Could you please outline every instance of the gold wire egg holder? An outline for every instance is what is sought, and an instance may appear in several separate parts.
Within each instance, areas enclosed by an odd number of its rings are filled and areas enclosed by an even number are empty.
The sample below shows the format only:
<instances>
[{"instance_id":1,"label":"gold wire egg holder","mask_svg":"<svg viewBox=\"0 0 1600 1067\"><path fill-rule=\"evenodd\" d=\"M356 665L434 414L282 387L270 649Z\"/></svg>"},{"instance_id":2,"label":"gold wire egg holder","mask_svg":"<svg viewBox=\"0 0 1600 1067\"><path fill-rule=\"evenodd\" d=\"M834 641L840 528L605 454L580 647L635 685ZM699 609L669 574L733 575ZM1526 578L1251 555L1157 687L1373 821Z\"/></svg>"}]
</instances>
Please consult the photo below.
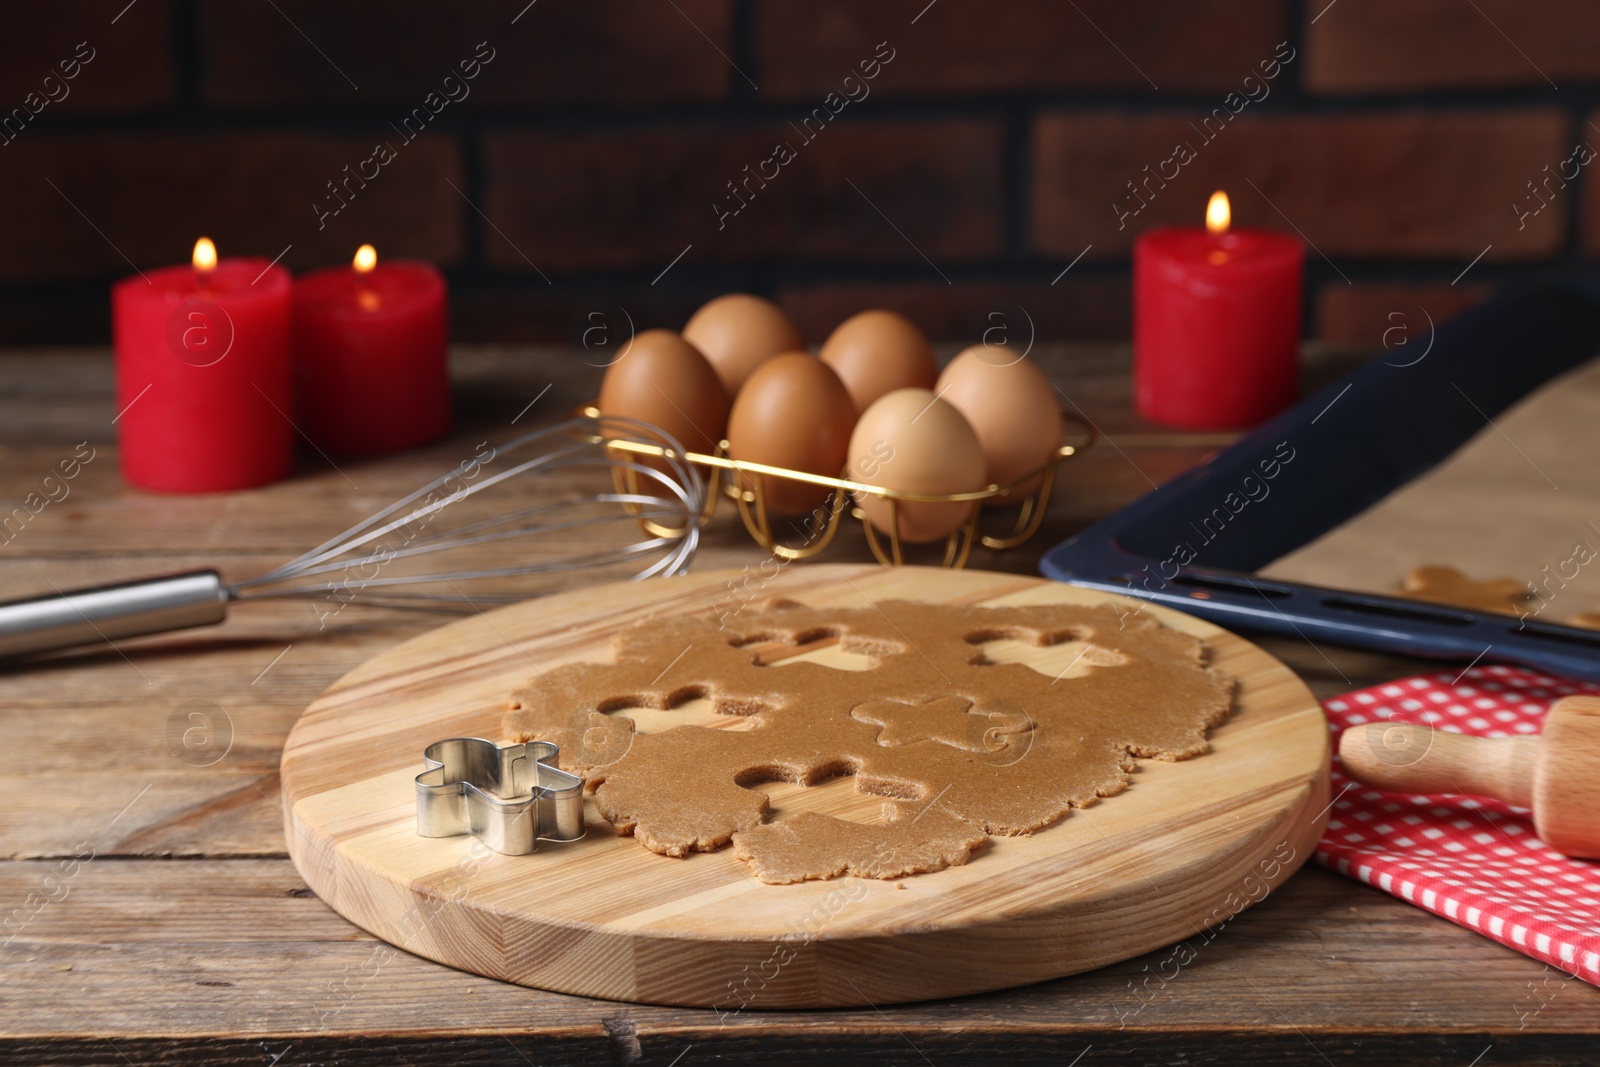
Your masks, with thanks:
<instances>
[{"instance_id":1,"label":"gold wire egg holder","mask_svg":"<svg viewBox=\"0 0 1600 1067\"><path fill-rule=\"evenodd\" d=\"M1098 435L1089 421L1064 413L1063 418L1083 431L1080 442L1060 444L1045 464L1006 483L961 493L923 493L891 489L846 478L818 475L782 467L732 459L726 455L727 441L721 441L713 454L686 451L681 458L705 470L708 488L698 522L703 528L714 515L721 496L734 500L747 532L763 548L785 562L805 560L822 553L835 538L846 508L862 524L870 551L881 564L900 566L905 562L900 516L901 503L976 503L966 521L946 536L941 567L960 570L967 564L975 543L998 552L1014 548L1028 541L1041 526L1061 463L1088 450ZM800 545L785 544L774 535L765 497L763 476L774 477L831 489L831 497L804 517L815 526ZM1037 479L1038 485L1019 498L1020 507L1009 534L995 535L979 533L979 523L984 501L1007 497ZM889 501L891 529L880 533L859 506L849 501L852 494L871 495ZM677 457L677 452L665 446L639 440L614 440L608 446L616 451L647 457ZM638 472L619 466L612 467L613 484L619 494L638 493ZM640 516L639 526L655 537L671 537L680 531ZM601 416L596 404L580 406L576 414L589 418ZM601 435L586 435L591 441L602 441ZM638 505L623 505L635 513Z\"/></svg>"}]
</instances>

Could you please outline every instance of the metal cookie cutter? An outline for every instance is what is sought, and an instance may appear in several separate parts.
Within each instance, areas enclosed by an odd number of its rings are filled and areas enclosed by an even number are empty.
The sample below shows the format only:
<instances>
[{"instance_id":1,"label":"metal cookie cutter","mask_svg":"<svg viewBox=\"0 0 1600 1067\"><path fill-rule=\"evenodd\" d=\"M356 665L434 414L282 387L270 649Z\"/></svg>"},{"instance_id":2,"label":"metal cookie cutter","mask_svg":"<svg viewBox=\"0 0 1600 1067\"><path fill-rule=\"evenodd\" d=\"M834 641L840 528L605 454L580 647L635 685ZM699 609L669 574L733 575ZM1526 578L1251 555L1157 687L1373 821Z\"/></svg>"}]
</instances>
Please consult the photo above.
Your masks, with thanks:
<instances>
[{"instance_id":1,"label":"metal cookie cutter","mask_svg":"<svg viewBox=\"0 0 1600 1067\"><path fill-rule=\"evenodd\" d=\"M501 854L522 855L535 851L537 841L571 842L584 837L582 778L553 766L559 751L554 743L536 741L502 747L482 738L453 738L434 742L423 752L427 769L416 777L417 833L424 837L446 837L470 832Z\"/></svg>"}]
</instances>

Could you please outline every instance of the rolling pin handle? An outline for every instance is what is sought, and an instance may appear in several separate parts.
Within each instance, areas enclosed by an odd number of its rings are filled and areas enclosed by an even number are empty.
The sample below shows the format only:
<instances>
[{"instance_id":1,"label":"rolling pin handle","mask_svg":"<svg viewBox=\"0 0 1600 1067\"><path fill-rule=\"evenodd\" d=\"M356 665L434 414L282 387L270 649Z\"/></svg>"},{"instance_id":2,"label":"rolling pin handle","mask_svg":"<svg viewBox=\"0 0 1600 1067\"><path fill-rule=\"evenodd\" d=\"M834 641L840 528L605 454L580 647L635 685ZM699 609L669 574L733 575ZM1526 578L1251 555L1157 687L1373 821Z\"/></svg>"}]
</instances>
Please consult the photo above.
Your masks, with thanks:
<instances>
[{"instance_id":1,"label":"rolling pin handle","mask_svg":"<svg viewBox=\"0 0 1600 1067\"><path fill-rule=\"evenodd\" d=\"M230 593L217 571L206 569L176 574L163 577L54 593L0 604L0 658L218 623L225 618Z\"/></svg>"},{"instance_id":2,"label":"rolling pin handle","mask_svg":"<svg viewBox=\"0 0 1600 1067\"><path fill-rule=\"evenodd\" d=\"M1346 730L1340 738L1339 755L1343 768L1351 778L1378 789L1411 794L1461 794L1490 797L1521 807L1532 808L1540 742L1537 737L1478 738L1437 730L1425 725L1390 721L1370 724Z\"/></svg>"}]
</instances>

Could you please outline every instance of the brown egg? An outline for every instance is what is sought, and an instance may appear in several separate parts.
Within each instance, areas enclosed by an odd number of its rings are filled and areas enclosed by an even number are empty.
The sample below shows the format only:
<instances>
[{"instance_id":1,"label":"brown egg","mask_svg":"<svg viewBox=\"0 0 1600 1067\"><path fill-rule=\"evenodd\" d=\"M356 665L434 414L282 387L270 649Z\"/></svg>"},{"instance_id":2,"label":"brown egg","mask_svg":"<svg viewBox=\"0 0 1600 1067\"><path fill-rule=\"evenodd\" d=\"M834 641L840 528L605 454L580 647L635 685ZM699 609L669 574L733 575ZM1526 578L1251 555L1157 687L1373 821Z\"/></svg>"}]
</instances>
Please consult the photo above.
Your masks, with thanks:
<instances>
[{"instance_id":1,"label":"brown egg","mask_svg":"<svg viewBox=\"0 0 1600 1067\"><path fill-rule=\"evenodd\" d=\"M750 294L734 293L715 298L696 311L682 331L682 336L697 348L713 366L728 396L734 397L756 367L778 353L805 349L805 344L798 330L788 316L772 302Z\"/></svg>"},{"instance_id":2,"label":"brown egg","mask_svg":"<svg viewBox=\"0 0 1600 1067\"><path fill-rule=\"evenodd\" d=\"M976 434L957 409L941 400L930 389L900 389L882 397L862 414L850 438L848 478L872 485L922 493L955 493L979 490L987 485L985 460ZM940 540L967 522L976 502L903 502L898 503L901 539L912 544ZM857 494L857 502L873 526L887 533L892 526L894 512L890 500L868 494Z\"/></svg>"},{"instance_id":3,"label":"brown egg","mask_svg":"<svg viewBox=\"0 0 1600 1067\"><path fill-rule=\"evenodd\" d=\"M920 330L903 316L889 310L869 310L854 315L836 328L823 344L819 357L834 369L844 383L859 411L863 412L882 396L901 388L931 388L936 381L938 370L930 344Z\"/></svg>"},{"instance_id":4,"label":"brown egg","mask_svg":"<svg viewBox=\"0 0 1600 1067\"><path fill-rule=\"evenodd\" d=\"M789 352L764 361L748 378L733 404L727 437L730 458L836 477L844 466L856 413L847 391L832 369L805 352ZM785 478L757 474L745 477L745 485L759 478L768 511L778 515L800 515L827 504L833 490Z\"/></svg>"},{"instance_id":5,"label":"brown egg","mask_svg":"<svg viewBox=\"0 0 1600 1067\"><path fill-rule=\"evenodd\" d=\"M727 423L728 401L714 370L704 357L678 334L661 328L638 333L604 374L598 406L603 414L642 420L662 429L691 452L710 453L720 441ZM657 461L649 465L665 471L665 463Z\"/></svg>"},{"instance_id":6,"label":"brown egg","mask_svg":"<svg viewBox=\"0 0 1600 1067\"><path fill-rule=\"evenodd\" d=\"M1036 365L1016 355L1012 347L976 345L963 351L947 366L939 378L934 392L964 415L976 433L986 459L988 481L1002 485L1044 465L1054 454L1063 433L1062 417L1053 386ZM1038 488L1039 479L1035 478L992 503L1012 503Z\"/></svg>"}]
</instances>

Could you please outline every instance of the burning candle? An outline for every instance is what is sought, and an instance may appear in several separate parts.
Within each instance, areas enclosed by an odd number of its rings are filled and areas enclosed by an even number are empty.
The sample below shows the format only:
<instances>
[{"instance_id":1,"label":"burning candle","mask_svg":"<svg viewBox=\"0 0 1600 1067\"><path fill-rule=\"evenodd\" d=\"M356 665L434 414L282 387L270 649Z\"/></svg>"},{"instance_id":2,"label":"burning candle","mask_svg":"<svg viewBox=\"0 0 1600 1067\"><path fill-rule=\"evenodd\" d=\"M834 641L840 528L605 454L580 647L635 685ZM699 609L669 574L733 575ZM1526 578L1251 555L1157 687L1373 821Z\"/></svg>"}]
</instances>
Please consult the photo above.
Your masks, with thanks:
<instances>
[{"instance_id":1,"label":"burning candle","mask_svg":"<svg viewBox=\"0 0 1600 1067\"><path fill-rule=\"evenodd\" d=\"M1230 429L1255 425L1292 403L1296 390L1302 313L1303 245L1299 240L1279 232L1231 228L1228 197L1218 190L1208 203L1205 228L1157 228L1140 235L1134 246L1134 376L1136 409L1154 423L1189 429Z\"/></svg>"},{"instance_id":2,"label":"burning candle","mask_svg":"<svg viewBox=\"0 0 1600 1067\"><path fill-rule=\"evenodd\" d=\"M372 245L362 245L349 267L329 268L305 276L294 285L294 343L297 422L318 448L335 455L369 455L421 446L447 434L451 419L448 366L445 281L433 265L412 261L380 262Z\"/></svg>"},{"instance_id":3,"label":"burning candle","mask_svg":"<svg viewBox=\"0 0 1600 1067\"><path fill-rule=\"evenodd\" d=\"M292 376L289 352L292 283L288 271L256 257L218 260L214 244L204 236L196 242L191 264L162 268L118 281L112 292L118 438L123 475L132 485L167 492L201 492L247 488L276 480L288 474L293 459Z\"/></svg>"}]
</instances>

